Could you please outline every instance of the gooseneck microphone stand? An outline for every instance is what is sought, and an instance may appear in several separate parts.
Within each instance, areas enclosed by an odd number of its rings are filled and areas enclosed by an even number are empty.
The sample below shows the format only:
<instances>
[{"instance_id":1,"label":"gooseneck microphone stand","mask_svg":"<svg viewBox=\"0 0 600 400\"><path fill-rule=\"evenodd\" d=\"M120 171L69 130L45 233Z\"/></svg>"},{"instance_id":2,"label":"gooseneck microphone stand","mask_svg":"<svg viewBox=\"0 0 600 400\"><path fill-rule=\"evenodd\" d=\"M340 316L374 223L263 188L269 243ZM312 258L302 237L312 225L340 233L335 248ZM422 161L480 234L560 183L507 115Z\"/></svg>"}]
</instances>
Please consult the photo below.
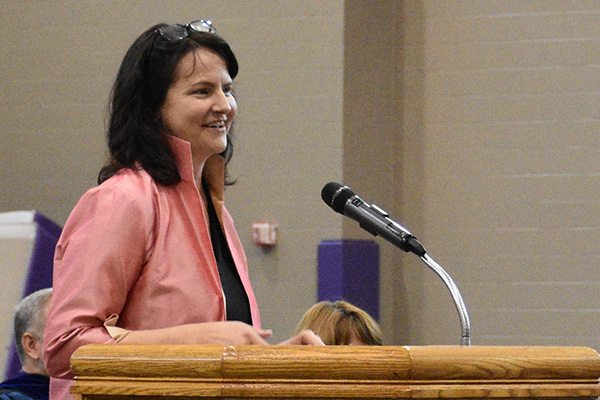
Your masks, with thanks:
<instances>
[{"instance_id":1,"label":"gooseneck microphone stand","mask_svg":"<svg viewBox=\"0 0 600 400\"><path fill-rule=\"evenodd\" d=\"M436 262L428 255L423 245L419 242L415 236L395 221L389 218L389 214L384 210L373 204L369 205L363 202L364 206L380 217L385 225L385 229L380 229L377 233L403 251L413 253L420 257L435 273L437 273L449 290L458 312L461 326L461 338L460 342L461 346L471 346L471 331L470 322L467 310L462 297L457 286L449 274Z\"/></svg>"},{"instance_id":2,"label":"gooseneck microphone stand","mask_svg":"<svg viewBox=\"0 0 600 400\"><path fill-rule=\"evenodd\" d=\"M394 227L396 231L402 232L401 236L403 240L392 242L399 248L404 251L413 253L419 256L425 264L429 266L435 273L437 273L449 290L458 312L461 326L461 346L471 346L471 331L470 322L467 310L462 297L457 286L449 274L436 262L428 255L425 249L417 239L417 238L396 222L390 219L387 213L384 210L382 215L386 220L390 227ZM379 212L383 211L378 207L373 205L369 206Z\"/></svg>"},{"instance_id":3,"label":"gooseneck microphone stand","mask_svg":"<svg viewBox=\"0 0 600 400\"><path fill-rule=\"evenodd\" d=\"M462 297L457 286L449 274L427 254L425 253L421 258L424 262L427 265L435 272L436 272L445 284L449 291L454 301L459 316L461 327L461 340L460 342L461 346L470 346L471 342L470 333L471 333L470 322L467 310Z\"/></svg>"}]
</instances>

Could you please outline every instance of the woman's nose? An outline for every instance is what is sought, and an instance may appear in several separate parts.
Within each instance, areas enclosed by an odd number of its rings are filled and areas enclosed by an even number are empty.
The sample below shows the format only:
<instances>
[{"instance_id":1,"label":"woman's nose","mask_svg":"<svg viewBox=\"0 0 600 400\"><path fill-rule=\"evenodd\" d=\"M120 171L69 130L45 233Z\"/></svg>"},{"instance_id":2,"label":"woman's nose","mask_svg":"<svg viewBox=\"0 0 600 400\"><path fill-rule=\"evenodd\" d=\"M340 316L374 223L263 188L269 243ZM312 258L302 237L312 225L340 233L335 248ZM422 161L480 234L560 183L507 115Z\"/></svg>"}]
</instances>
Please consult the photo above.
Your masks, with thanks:
<instances>
[{"instance_id":1,"label":"woman's nose","mask_svg":"<svg viewBox=\"0 0 600 400\"><path fill-rule=\"evenodd\" d=\"M227 113L232 110L232 106L226 93L221 90L220 90L216 92L214 102L214 107L215 111L226 113Z\"/></svg>"}]
</instances>

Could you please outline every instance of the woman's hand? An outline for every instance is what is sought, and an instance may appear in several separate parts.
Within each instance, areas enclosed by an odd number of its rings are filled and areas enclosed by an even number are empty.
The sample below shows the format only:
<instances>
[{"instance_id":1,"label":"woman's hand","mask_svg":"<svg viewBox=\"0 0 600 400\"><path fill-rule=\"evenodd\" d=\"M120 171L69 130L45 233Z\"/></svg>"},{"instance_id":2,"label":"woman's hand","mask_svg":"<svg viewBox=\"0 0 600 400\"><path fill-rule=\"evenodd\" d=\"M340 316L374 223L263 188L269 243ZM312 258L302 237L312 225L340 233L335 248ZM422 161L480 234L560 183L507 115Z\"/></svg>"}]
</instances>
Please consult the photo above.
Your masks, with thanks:
<instances>
[{"instance_id":1,"label":"woman's hand","mask_svg":"<svg viewBox=\"0 0 600 400\"><path fill-rule=\"evenodd\" d=\"M317 335L311 330L307 329L302 331L298 334L291 338L283 342L279 343L279 345L318 345L322 346L325 345L321 338Z\"/></svg>"}]
</instances>

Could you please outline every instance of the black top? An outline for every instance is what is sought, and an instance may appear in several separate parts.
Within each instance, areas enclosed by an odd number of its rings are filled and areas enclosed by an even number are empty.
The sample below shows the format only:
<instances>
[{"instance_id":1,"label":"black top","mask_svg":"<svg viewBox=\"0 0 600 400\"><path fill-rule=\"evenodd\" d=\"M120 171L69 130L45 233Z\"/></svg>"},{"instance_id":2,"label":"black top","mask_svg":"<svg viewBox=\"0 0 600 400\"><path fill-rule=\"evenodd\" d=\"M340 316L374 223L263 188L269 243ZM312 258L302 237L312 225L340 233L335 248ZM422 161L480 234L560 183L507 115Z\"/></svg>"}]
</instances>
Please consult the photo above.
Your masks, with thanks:
<instances>
[{"instance_id":1,"label":"black top","mask_svg":"<svg viewBox=\"0 0 600 400\"><path fill-rule=\"evenodd\" d=\"M226 301L226 314L227 320L241 321L252 325L252 320L248 298L238 273L226 239L222 230L221 225L215 211L211 198L207 189L205 189L207 200L209 218L211 241L219 272L222 287Z\"/></svg>"}]
</instances>

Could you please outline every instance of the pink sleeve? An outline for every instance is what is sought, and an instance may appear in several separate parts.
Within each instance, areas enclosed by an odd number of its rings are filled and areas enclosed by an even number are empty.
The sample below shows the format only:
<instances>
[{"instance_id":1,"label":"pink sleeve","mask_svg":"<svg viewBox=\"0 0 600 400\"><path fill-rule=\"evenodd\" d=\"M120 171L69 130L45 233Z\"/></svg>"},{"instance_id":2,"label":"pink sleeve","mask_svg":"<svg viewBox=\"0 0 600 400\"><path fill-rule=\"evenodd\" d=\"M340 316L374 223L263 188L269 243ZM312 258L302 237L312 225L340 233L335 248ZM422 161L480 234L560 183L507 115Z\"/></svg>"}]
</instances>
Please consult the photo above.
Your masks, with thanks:
<instances>
[{"instance_id":1,"label":"pink sleeve","mask_svg":"<svg viewBox=\"0 0 600 400\"><path fill-rule=\"evenodd\" d=\"M103 324L110 316L120 314L125 305L128 293L135 283L144 263L153 225L153 213L143 209L140 202L135 200L132 194L118 186L103 185L88 191L80 200L68 219L56 249L54 262L53 283L54 291L44 337L44 359L49 375L58 378L71 378L70 367L70 358L73 352L82 345L93 343L115 343Z\"/></svg>"}]
</instances>

